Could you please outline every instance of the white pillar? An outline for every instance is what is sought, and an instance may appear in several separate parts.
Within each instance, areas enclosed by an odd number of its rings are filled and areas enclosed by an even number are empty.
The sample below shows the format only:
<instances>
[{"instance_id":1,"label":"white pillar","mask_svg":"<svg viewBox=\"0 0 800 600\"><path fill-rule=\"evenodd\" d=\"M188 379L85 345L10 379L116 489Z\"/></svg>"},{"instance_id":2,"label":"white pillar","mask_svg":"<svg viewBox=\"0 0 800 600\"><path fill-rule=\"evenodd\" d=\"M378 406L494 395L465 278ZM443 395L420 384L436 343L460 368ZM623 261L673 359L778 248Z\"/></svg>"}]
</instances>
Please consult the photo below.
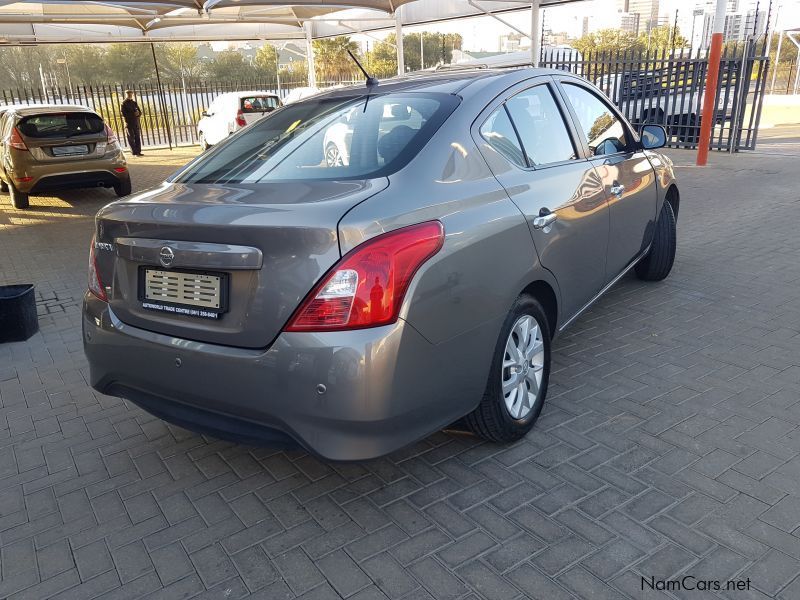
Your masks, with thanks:
<instances>
[{"instance_id":1,"label":"white pillar","mask_svg":"<svg viewBox=\"0 0 800 600\"><path fill-rule=\"evenodd\" d=\"M773 71L770 89L770 94L774 93L774 89L777 73L777 69L779 62L783 37L783 32L782 30L777 34L779 35L778 42L774 64L772 65ZM767 56L769 52L769 48L768 47Z\"/></svg>"},{"instance_id":2,"label":"white pillar","mask_svg":"<svg viewBox=\"0 0 800 600\"><path fill-rule=\"evenodd\" d=\"M312 32L312 25L309 21L304 24L306 35L306 46L307 68L308 72L307 77L308 87L317 88L313 47Z\"/></svg>"},{"instance_id":3,"label":"white pillar","mask_svg":"<svg viewBox=\"0 0 800 600\"><path fill-rule=\"evenodd\" d=\"M400 12L400 6L395 11L395 23L396 41L397 61L398 75L401 76L405 74L404 55L401 17Z\"/></svg>"},{"instance_id":4,"label":"white pillar","mask_svg":"<svg viewBox=\"0 0 800 600\"><path fill-rule=\"evenodd\" d=\"M534 0L531 4L531 63L533 67L538 67L541 51L540 24L540 8L541 0Z\"/></svg>"}]
</instances>

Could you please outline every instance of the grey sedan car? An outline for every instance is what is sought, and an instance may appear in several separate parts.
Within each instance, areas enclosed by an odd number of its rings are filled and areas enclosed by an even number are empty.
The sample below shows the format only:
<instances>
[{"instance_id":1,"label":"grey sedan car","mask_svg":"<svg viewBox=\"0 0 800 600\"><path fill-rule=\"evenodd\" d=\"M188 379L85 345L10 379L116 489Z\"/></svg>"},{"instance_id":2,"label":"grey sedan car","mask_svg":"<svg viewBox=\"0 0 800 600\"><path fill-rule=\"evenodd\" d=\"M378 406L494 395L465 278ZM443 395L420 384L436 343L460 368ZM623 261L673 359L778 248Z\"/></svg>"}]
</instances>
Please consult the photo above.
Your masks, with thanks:
<instances>
[{"instance_id":1,"label":"grey sedan car","mask_svg":"<svg viewBox=\"0 0 800 600\"><path fill-rule=\"evenodd\" d=\"M360 460L384 455L459 420L485 439L506 443L527 434L540 413L549 384L552 339L631 268L645 281L666 278L674 260L679 196L670 159L653 150L666 142L663 128L647 125L639 136L597 88L569 73L541 69L448 71L335 90L282 108L194 160L159 187L108 205L98 212L89 263L89 289L84 300L83 337L94 389L129 400L169 422L243 443L276 444L293 441L327 460ZM332 128L347 151L341 160L326 161L326 141Z\"/></svg>"}]
</instances>

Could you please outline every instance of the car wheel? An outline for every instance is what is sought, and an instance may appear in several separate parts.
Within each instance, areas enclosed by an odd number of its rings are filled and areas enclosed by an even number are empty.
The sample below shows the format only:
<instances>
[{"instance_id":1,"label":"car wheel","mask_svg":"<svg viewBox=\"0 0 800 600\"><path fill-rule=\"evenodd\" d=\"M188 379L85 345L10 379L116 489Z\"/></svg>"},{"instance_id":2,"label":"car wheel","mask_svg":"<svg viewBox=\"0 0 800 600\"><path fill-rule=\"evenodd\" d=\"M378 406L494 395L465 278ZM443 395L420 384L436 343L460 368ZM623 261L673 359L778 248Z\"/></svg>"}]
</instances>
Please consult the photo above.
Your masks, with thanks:
<instances>
[{"instance_id":1,"label":"car wheel","mask_svg":"<svg viewBox=\"0 0 800 600\"><path fill-rule=\"evenodd\" d=\"M682 124L678 129L679 133L679 140L685 143L689 143L693 144L697 142L699 134L699 121L696 114L693 113L688 115L684 115L681 120Z\"/></svg>"},{"instance_id":2,"label":"car wheel","mask_svg":"<svg viewBox=\"0 0 800 600\"><path fill-rule=\"evenodd\" d=\"M8 184L0 178L0 192L4 193L8 193L9 189Z\"/></svg>"},{"instance_id":3,"label":"car wheel","mask_svg":"<svg viewBox=\"0 0 800 600\"><path fill-rule=\"evenodd\" d=\"M541 304L531 296L522 295L516 301L505 321L495 351L485 393L478 407L463 420L475 434L490 441L499 442L509 442L519 439L529 431L540 414L546 396L550 370L550 347L551 339L548 322Z\"/></svg>"},{"instance_id":4,"label":"car wheel","mask_svg":"<svg viewBox=\"0 0 800 600\"><path fill-rule=\"evenodd\" d=\"M325 152L325 159L327 167L342 166L343 164L342 156L339 149L337 145L333 142L329 142L326 147Z\"/></svg>"},{"instance_id":5,"label":"car wheel","mask_svg":"<svg viewBox=\"0 0 800 600\"><path fill-rule=\"evenodd\" d=\"M114 191L118 197L123 197L131 194L132 190L132 185L130 179L126 179L114 184Z\"/></svg>"},{"instance_id":6,"label":"car wheel","mask_svg":"<svg viewBox=\"0 0 800 600\"><path fill-rule=\"evenodd\" d=\"M201 149L204 153L209 148L209 144L208 143L203 132L199 132L199 141L201 148Z\"/></svg>"},{"instance_id":7,"label":"car wheel","mask_svg":"<svg viewBox=\"0 0 800 600\"><path fill-rule=\"evenodd\" d=\"M12 206L16 209L25 209L29 207L29 194L21 192L12 184L9 185L9 190L11 201Z\"/></svg>"},{"instance_id":8,"label":"car wheel","mask_svg":"<svg viewBox=\"0 0 800 600\"><path fill-rule=\"evenodd\" d=\"M635 267L636 274L641 280L657 281L662 280L668 276L672 268L676 251L676 219L671 204L665 200L656 224L654 238L650 249Z\"/></svg>"}]
</instances>

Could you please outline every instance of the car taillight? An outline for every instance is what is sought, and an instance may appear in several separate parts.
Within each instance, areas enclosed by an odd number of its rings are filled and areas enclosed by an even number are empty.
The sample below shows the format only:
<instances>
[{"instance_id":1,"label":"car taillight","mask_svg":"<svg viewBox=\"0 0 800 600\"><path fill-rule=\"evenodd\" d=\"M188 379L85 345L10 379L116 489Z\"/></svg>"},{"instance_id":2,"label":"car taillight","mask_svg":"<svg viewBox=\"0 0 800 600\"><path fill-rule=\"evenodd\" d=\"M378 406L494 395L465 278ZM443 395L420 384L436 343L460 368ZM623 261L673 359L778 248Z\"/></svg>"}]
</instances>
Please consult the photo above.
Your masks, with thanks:
<instances>
[{"instance_id":1,"label":"car taillight","mask_svg":"<svg viewBox=\"0 0 800 600\"><path fill-rule=\"evenodd\" d=\"M111 144L118 143L118 139L114 132L113 131L109 126L108 124L105 124L105 132L107 136L107 140L108 144Z\"/></svg>"},{"instance_id":2,"label":"car taillight","mask_svg":"<svg viewBox=\"0 0 800 600\"><path fill-rule=\"evenodd\" d=\"M17 128L15 127L11 129L11 134L9 140L9 144L10 146L19 150L27 151L28 149L19 132Z\"/></svg>"},{"instance_id":3,"label":"car taillight","mask_svg":"<svg viewBox=\"0 0 800 600\"><path fill-rule=\"evenodd\" d=\"M322 331L355 329L390 324L397 320L404 296L413 277L420 266L440 250L444 241L444 228L438 220L402 228L376 237L357 247L342 258L311 292L294 314L286 327L286 331Z\"/></svg>"},{"instance_id":4,"label":"car taillight","mask_svg":"<svg viewBox=\"0 0 800 600\"><path fill-rule=\"evenodd\" d=\"M242 111L243 110L239 110L237 113L236 118L236 124L240 127L245 127L247 124L246 120Z\"/></svg>"},{"instance_id":5,"label":"car taillight","mask_svg":"<svg viewBox=\"0 0 800 600\"><path fill-rule=\"evenodd\" d=\"M95 253L95 238L93 238L90 247L88 271L88 290L99 299L105 302L109 302L107 296L98 272Z\"/></svg>"}]
</instances>

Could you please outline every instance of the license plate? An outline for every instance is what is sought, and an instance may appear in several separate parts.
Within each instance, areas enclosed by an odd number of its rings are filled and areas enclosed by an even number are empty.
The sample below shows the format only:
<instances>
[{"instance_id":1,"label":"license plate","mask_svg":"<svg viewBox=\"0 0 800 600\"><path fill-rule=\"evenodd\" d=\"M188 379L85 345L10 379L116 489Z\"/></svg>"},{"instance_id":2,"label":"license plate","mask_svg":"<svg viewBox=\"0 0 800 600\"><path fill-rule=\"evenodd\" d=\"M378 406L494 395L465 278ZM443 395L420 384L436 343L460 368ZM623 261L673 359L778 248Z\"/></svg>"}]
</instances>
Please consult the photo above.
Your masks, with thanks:
<instances>
[{"instance_id":1,"label":"license plate","mask_svg":"<svg viewBox=\"0 0 800 600\"><path fill-rule=\"evenodd\" d=\"M176 314L215 319L224 311L224 275L179 271L168 271L145 268L143 280L144 289L141 298L143 308Z\"/></svg>"},{"instance_id":2,"label":"license plate","mask_svg":"<svg viewBox=\"0 0 800 600\"><path fill-rule=\"evenodd\" d=\"M52 152L54 156L67 156L84 155L89 153L88 145L73 145L69 146L52 147Z\"/></svg>"}]
</instances>

